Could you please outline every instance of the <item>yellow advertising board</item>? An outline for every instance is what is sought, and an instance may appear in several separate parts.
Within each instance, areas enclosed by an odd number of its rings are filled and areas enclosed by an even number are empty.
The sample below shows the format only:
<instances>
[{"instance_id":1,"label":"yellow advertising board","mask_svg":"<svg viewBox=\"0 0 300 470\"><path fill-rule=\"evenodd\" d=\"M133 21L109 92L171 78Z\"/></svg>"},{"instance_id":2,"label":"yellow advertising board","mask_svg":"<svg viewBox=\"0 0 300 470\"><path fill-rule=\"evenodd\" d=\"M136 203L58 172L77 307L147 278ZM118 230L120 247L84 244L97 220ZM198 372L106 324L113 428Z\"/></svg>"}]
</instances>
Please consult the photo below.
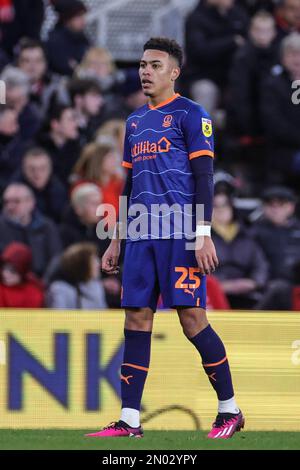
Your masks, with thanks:
<instances>
[{"instance_id":1,"label":"yellow advertising board","mask_svg":"<svg viewBox=\"0 0 300 470\"><path fill-rule=\"evenodd\" d=\"M0 428L87 428L93 430L119 418L120 400L119 374L123 351L123 311L99 311L1 310L0 318ZM225 343L230 363L238 403L245 415L247 430L300 430L300 313L290 312L219 312L209 314L209 320ZM201 359L194 347L183 335L175 311L156 313L152 344L151 364L142 404L142 418L145 422L144 429L208 429L216 413L216 397L201 366Z\"/></svg>"}]
</instances>

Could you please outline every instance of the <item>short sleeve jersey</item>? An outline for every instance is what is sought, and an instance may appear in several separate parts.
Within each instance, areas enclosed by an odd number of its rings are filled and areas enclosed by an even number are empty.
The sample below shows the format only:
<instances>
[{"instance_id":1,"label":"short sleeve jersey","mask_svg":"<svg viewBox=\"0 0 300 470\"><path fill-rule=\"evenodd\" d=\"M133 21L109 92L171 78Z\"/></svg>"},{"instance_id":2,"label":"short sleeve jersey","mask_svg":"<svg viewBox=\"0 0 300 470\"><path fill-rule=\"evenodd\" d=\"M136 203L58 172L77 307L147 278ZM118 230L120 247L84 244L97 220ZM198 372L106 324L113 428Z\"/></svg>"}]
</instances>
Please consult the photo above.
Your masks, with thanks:
<instances>
[{"instance_id":1,"label":"short sleeve jersey","mask_svg":"<svg viewBox=\"0 0 300 470\"><path fill-rule=\"evenodd\" d=\"M135 229L139 221L143 227L138 235L132 235L130 231L128 239L135 240L161 238L180 238L185 235L184 223L179 223L178 212L182 214L186 211L185 207L194 205L195 199L195 181L191 170L190 161L195 158L200 158L204 156L214 157L214 149L212 123L209 115L200 105L176 93L172 98L161 103L155 107L147 104L132 113L127 119L124 149L123 167L132 168L132 190L129 205L128 224L135 220ZM170 223L164 227L155 225L155 221L159 221L158 225L170 218ZM157 206L164 204L164 210L160 212ZM145 217L147 218L149 227L145 229ZM156 228L150 230L151 220ZM175 209L168 212L168 208Z\"/></svg>"}]
</instances>

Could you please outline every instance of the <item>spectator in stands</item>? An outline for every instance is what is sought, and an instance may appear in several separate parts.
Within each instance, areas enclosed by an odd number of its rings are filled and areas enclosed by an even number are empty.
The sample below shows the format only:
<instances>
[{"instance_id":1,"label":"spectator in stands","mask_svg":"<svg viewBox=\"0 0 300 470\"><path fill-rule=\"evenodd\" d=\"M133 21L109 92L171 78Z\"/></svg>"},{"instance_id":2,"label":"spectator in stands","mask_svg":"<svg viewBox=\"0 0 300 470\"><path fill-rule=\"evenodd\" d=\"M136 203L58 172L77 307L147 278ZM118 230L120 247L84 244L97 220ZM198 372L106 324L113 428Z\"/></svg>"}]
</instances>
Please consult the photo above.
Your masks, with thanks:
<instances>
[{"instance_id":1,"label":"spectator in stands","mask_svg":"<svg viewBox=\"0 0 300 470\"><path fill-rule=\"evenodd\" d=\"M86 21L86 17L87 9L83 2L79 0L56 0L54 6L59 16L59 20L52 31L49 33L49 37L46 43L46 49L49 62L49 66L52 71L62 75L71 76L82 59L90 44L84 32Z\"/></svg>"},{"instance_id":2,"label":"spectator in stands","mask_svg":"<svg viewBox=\"0 0 300 470\"><path fill-rule=\"evenodd\" d=\"M190 91L190 95L191 99L199 104L204 107L204 108L212 118L214 124L215 130L220 127L224 127L225 116L223 110L219 109L220 101L220 91L216 84L210 80L205 79L201 79L194 82L191 86Z\"/></svg>"},{"instance_id":3,"label":"spectator in stands","mask_svg":"<svg viewBox=\"0 0 300 470\"><path fill-rule=\"evenodd\" d=\"M102 309L107 308L104 289L100 274L100 262L97 253L97 249L96 245L87 242L83 242L72 245L65 250L61 257L60 264L60 274L57 279L50 284L47 294L47 306L50 308L67 309Z\"/></svg>"},{"instance_id":4,"label":"spectator in stands","mask_svg":"<svg viewBox=\"0 0 300 470\"><path fill-rule=\"evenodd\" d=\"M71 101L74 108L79 130L81 144L84 145L93 139L97 127L98 119L94 120L99 114L102 106L104 102L98 82L94 79L73 79L69 84L69 89Z\"/></svg>"},{"instance_id":5,"label":"spectator in stands","mask_svg":"<svg viewBox=\"0 0 300 470\"><path fill-rule=\"evenodd\" d=\"M20 137L19 131L18 116L14 109L6 105L1 104L0 107L0 192L2 192L14 171L20 164L25 147Z\"/></svg>"},{"instance_id":6,"label":"spectator in stands","mask_svg":"<svg viewBox=\"0 0 300 470\"><path fill-rule=\"evenodd\" d=\"M292 99L293 90L292 85L293 80L300 80L300 34L293 33L282 40L281 51L283 68L281 73L272 76L264 82L263 90L261 96L261 104L262 120L267 136L269 147L270 162L269 165L272 169L268 178L275 183L287 180L291 183L295 176L299 181L300 169L300 135L299 131L300 113L300 106L295 105Z\"/></svg>"},{"instance_id":7,"label":"spectator in stands","mask_svg":"<svg viewBox=\"0 0 300 470\"><path fill-rule=\"evenodd\" d=\"M275 12L275 15L277 26L278 35L280 40L291 33L296 32L300 33L300 0L280 0L277 8Z\"/></svg>"},{"instance_id":8,"label":"spectator in stands","mask_svg":"<svg viewBox=\"0 0 300 470\"><path fill-rule=\"evenodd\" d=\"M115 87L117 78L115 77L116 71L116 66L113 59L111 54L107 49L100 47L90 47L86 52L82 60L78 66L75 71L76 75L79 79L92 79L97 80L103 93L106 94L110 92Z\"/></svg>"},{"instance_id":9,"label":"spectator in stands","mask_svg":"<svg viewBox=\"0 0 300 470\"><path fill-rule=\"evenodd\" d=\"M81 184L83 182L91 182L97 184L101 190L103 203L111 204L115 207L116 213L118 213L119 197L121 195L124 184L123 174L120 164L120 157L115 147L111 145L92 142L84 147L80 157L75 166L73 172L73 176L72 180L77 184ZM112 220L110 225L114 226L115 220Z\"/></svg>"},{"instance_id":10,"label":"spectator in stands","mask_svg":"<svg viewBox=\"0 0 300 470\"><path fill-rule=\"evenodd\" d=\"M30 187L34 194L36 201L36 206L41 213L58 222L60 221L62 212L67 202L67 192L64 185L52 171L52 162L50 157L46 151L43 148L35 147L28 150L25 154L22 161L22 168L16 171L11 181L18 181Z\"/></svg>"},{"instance_id":11,"label":"spectator in stands","mask_svg":"<svg viewBox=\"0 0 300 470\"><path fill-rule=\"evenodd\" d=\"M33 39L23 38L18 45L17 66L28 76L30 83L30 101L35 103L39 108L41 113L44 115L48 107L50 98L58 86L58 77L53 74L50 74L47 68L47 61L42 44L38 41Z\"/></svg>"},{"instance_id":12,"label":"spectator in stands","mask_svg":"<svg viewBox=\"0 0 300 470\"><path fill-rule=\"evenodd\" d=\"M102 256L110 242L109 238L102 240L98 238L96 230L100 218L97 214L97 209L102 201L102 196L101 191L98 186L92 183L85 183L75 187L71 193L71 206L64 216L61 226L61 234L64 246L67 247L73 244L88 241L96 244L100 256ZM107 297L107 302L109 307L118 308L120 305L120 276L106 276L103 280L105 286Z\"/></svg>"},{"instance_id":13,"label":"spectator in stands","mask_svg":"<svg viewBox=\"0 0 300 470\"><path fill-rule=\"evenodd\" d=\"M147 100L145 96L141 87L141 83L139 75L137 70L129 68L125 73L123 81L119 86L119 91L123 99L123 108L121 113L118 117L126 118L131 113L138 108L146 104Z\"/></svg>"},{"instance_id":14,"label":"spectator in stands","mask_svg":"<svg viewBox=\"0 0 300 470\"><path fill-rule=\"evenodd\" d=\"M220 266L215 270L215 275L219 280L232 308L253 308L260 296L260 291L266 284L268 277L268 268L266 260L262 250L255 240L248 235L246 231L236 219L232 203L228 195L219 193L215 195L214 202L214 210L212 226L212 236L218 255Z\"/></svg>"},{"instance_id":15,"label":"spectator in stands","mask_svg":"<svg viewBox=\"0 0 300 470\"><path fill-rule=\"evenodd\" d=\"M208 310L230 310L231 308L229 304L228 300L224 292L220 282L215 276L211 275L206 277L207 287L207 294L206 305Z\"/></svg>"},{"instance_id":16,"label":"spectator in stands","mask_svg":"<svg viewBox=\"0 0 300 470\"><path fill-rule=\"evenodd\" d=\"M27 37L32 39L39 40L42 25L44 18L44 11L45 5L43 0L2 0L0 4L1 37L1 45L12 58L15 46L22 37Z\"/></svg>"},{"instance_id":17,"label":"spectator in stands","mask_svg":"<svg viewBox=\"0 0 300 470\"><path fill-rule=\"evenodd\" d=\"M230 72L229 81L229 88L230 92L228 101L229 113L228 121L238 135L250 138L262 136L263 132L259 114L259 105L261 94L263 91L262 82L270 73L273 66L279 63L279 53L277 45L274 41L276 36L275 22L273 16L269 13L260 11L252 17L249 33L249 38L245 44L237 52L234 58Z\"/></svg>"},{"instance_id":18,"label":"spectator in stands","mask_svg":"<svg viewBox=\"0 0 300 470\"><path fill-rule=\"evenodd\" d=\"M28 77L23 71L16 67L9 65L3 69L0 79L4 81L6 85L6 103L17 112L20 131L20 136L23 141L27 141L34 138L40 128L41 122L41 117L36 106L29 102L30 84Z\"/></svg>"},{"instance_id":19,"label":"spectator in stands","mask_svg":"<svg viewBox=\"0 0 300 470\"><path fill-rule=\"evenodd\" d=\"M248 17L245 11L235 4L235 0L201 0L195 10L191 12L187 18L185 29L186 45L186 61L185 78L190 82L204 78L209 79L216 83L222 89L226 88L227 83L228 73L233 55L237 49L245 43L245 36L247 33L248 21Z\"/></svg>"},{"instance_id":20,"label":"spectator in stands","mask_svg":"<svg viewBox=\"0 0 300 470\"><path fill-rule=\"evenodd\" d=\"M65 213L61 226L61 234L64 247L84 241L89 241L97 244L101 257L108 245L109 240L101 240L97 238L96 227L99 220L99 216L97 216L97 208L102 202L102 194L100 188L96 185L92 183L84 183L77 186L71 191L71 205Z\"/></svg>"},{"instance_id":21,"label":"spectator in stands","mask_svg":"<svg viewBox=\"0 0 300 470\"><path fill-rule=\"evenodd\" d=\"M95 141L100 144L109 144L114 146L118 151L120 156L123 155L124 141L126 125L126 121L122 119L110 119L103 124L97 131L95 137Z\"/></svg>"},{"instance_id":22,"label":"spectator in stands","mask_svg":"<svg viewBox=\"0 0 300 470\"><path fill-rule=\"evenodd\" d=\"M18 241L24 243L30 247L32 251L33 263L33 270L38 276L42 275L51 259L61 251L61 242L57 228L53 222L39 213L35 208L36 205L34 195L30 188L21 183L10 183L3 193L3 209L0 218L0 231L1 235L0 244L0 252L13 241Z\"/></svg>"},{"instance_id":23,"label":"spectator in stands","mask_svg":"<svg viewBox=\"0 0 300 470\"><path fill-rule=\"evenodd\" d=\"M263 200L263 218L253 226L253 234L266 255L270 268L270 276L271 280L280 279L290 280L293 265L300 260L300 221L295 217L296 197L293 191L286 187L278 186L274 186L266 189L262 196Z\"/></svg>"},{"instance_id":24,"label":"spectator in stands","mask_svg":"<svg viewBox=\"0 0 300 470\"><path fill-rule=\"evenodd\" d=\"M79 157L80 151L80 147L78 127L75 115L74 109L68 105L55 105L49 112L49 116L44 128L39 135L37 139L38 144L47 150L52 160L54 174L56 175L65 186L68 186L68 179L74 165Z\"/></svg>"},{"instance_id":25,"label":"spectator in stands","mask_svg":"<svg viewBox=\"0 0 300 470\"><path fill-rule=\"evenodd\" d=\"M31 271L32 254L30 248L22 243L12 242L5 248L0 257L0 271L1 275L0 286L0 308L41 308L44 304L44 293L42 283L34 275Z\"/></svg>"}]
</instances>

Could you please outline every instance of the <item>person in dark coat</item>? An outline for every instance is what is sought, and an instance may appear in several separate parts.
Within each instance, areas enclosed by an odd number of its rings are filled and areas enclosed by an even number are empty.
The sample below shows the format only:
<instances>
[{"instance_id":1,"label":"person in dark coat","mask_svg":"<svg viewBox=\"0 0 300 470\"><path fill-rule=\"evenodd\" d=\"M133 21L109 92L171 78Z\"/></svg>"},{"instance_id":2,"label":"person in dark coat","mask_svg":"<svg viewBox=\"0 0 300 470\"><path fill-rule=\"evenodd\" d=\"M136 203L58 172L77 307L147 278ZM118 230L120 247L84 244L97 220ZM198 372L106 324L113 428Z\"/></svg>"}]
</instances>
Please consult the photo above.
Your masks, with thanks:
<instances>
[{"instance_id":1,"label":"person in dark coat","mask_svg":"<svg viewBox=\"0 0 300 470\"><path fill-rule=\"evenodd\" d=\"M63 75L71 76L75 69L82 59L85 52L90 47L90 43L84 32L87 10L83 2L76 0L62 0L54 2L54 6L59 16L59 21L49 35L46 45L46 50L50 69L54 72Z\"/></svg>"},{"instance_id":2,"label":"person in dark coat","mask_svg":"<svg viewBox=\"0 0 300 470\"><path fill-rule=\"evenodd\" d=\"M42 308L44 305L44 289L42 283L31 271L32 254L29 247L22 243L16 242L12 242L5 248L0 257L0 308Z\"/></svg>"},{"instance_id":3,"label":"person in dark coat","mask_svg":"<svg viewBox=\"0 0 300 470\"><path fill-rule=\"evenodd\" d=\"M42 25L44 18L45 2L42 0L6 0L3 6L0 11L0 15L1 19L0 23L1 39L1 45L12 58L15 46L22 37L26 37L37 40L40 39L40 34Z\"/></svg>"},{"instance_id":4,"label":"person in dark coat","mask_svg":"<svg viewBox=\"0 0 300 470\"><path fill-rule=\"evenodd\" d=\"M279 63L279 54L278 45L275 41L276 34L275 21L271 14L264 12L259 12L252 18L249 33L249 38L245 44L237 52L234 57L229 76L228 117L228 123L234 133L242 136L255 137L263 135L263 130L259 115L259 106L261 94L263 92L262 85L263 80L270 74L272 67Z\"/></svg>"},{"instance_id":5,"label":"person in dark coat","mask_svg":"<svg viewBox=\"0 0 300 470\"><path fill-rule=\"evenodd\" d=\"M60 86L61 77L55 74L51 74L48 69L48 63L42 43L39 41L27 38L22 38L18 45L16 61L18 68L24 72L29 79L30 85L30 91L29 100L37 106L41 114L45 115L48 109L50 99Z\"/></svg>"},{"instance_id":6,"label":"person in dark coat","mask_svg":"<svg viewBox=\"0 0 300 470\"><path fill-rule=\"evenodd\" d=\"M0 244L0 253L4 250L7 245L14 241L18 241L25 244L31 248L32 252L32 266L33 272L40 277L46 269L48 264L54 256L61 252L62 247L58 230L54 222L40 214L35 208L35 199L33 193L30 188L21 183L10 183L3 193L3 209L0 218L0 231L1 235Z\"/></svg>"},{"instance_id":7,"label":"person in dark coat","mask_svg":"<svg viewBox=\"0 0 300 470\"><path fill-rule=\"evenodd\" d=\"M292 274L293 266L300 261L300 221L295 217L296 198L295 194L291 189L281 186L273 186L266 189L262 195L263 203L263 217L253 225L252 234L260 245L266 256L270 267L270 280L280 279L289 280Z\"/></svg>"},{"instance_id":8,"label":"person in dark coat","mask_svg":"<svg viewBox=\"0 0 300 470\"><path fill-rule=\"evenodd\" d=\"M97 247L100 258L104 254L110 242L109 238L102 240L97 236L97 225L100 219L97 215L97 209L102 201L102 196L100 188L95 184L85 182L73 189L71 193L71 205L65 213L60 228L61 237L63 242L64 249L74 244L86 241L94 243ZM103 282L105 286L107 303L112 308L120 308L120 290L121 284L119 275L107 275L103 274Z\"/></svg>"},{"instance_id":9,"label":"person in dark coat","mask_svg":"<svg viewBox=\"0 0 300 470\"><path fill-rule=\"evenodd\" d=\"M106 249L109 243L109 240L101 240L97 237L96 228L100 219L96 213L98 207L102 202L102 194L100 189L95 183L84 182L73 189L71 193L71 204L66 210L60 227L62 240L64 248L76 243L84 241L89 241L97 244L100 256L102 256Z\"/></svg>"},{"instance_id":10,"label":"person in dark coat","mask_svg":"<svg viewBox=\"0 0 300 470\"><path fill-rule=\"evenodd\" d=\"M248 26L248 16L245 11L235 4L234 0L229 1L219 0L201 0L195 10L191 12L187 18L185 28L186 48L186 65L184 75L189 82L204 78L212 80L222 89L226 88L229 70L233 55L240 46L244 44Z\"/></svg>"},{"instance_id":11,"label":"person in dark coat","mask_svg":"<svg viewBox=\"0 0 300 470\"><path fill-rule=\"evenodd\" d=\"M58 104L50 109L48 120L36 140L37 144L45 149L49 154L52 160L53 169L53 173L58 177L65 187L68 187L68 179L73 168L80 154L81 148L79 137L78 126L74 110L73 108L67 105L60 105Z\"/></svg>"},{"instance_id":12,"label":"person in dark coat","mask_svg":"<svg viewBox=\"0 0 300 470\"><path fill-rule=\"evenodd\" d=\"M215 195L214 202L214 213L212 225L212 237L218 254L219 264L214 274L220 282L232 308L243 308L248 309L253 308L261 296L261 290L265 287L268 277L268 266L264 253L258 244L246 231L236 219L232 203L228 195L220 193Z\"/></svg>"},{"instance_id":13,"label":"person in dark coat","mask_svg":"<svg viewBox=\"0 0 300 470\"><path fill-rule=\"evenodd\" d=\"M16 168L20 165L21 159L26 147L25 143L21 139L19 131L18 116L15 110L8 106L1 103L0 108L0 190L1 194L7 184Z\"/></svg>"},{"instance_id":14,"label":"person in dark coat","mask_svg":"<svg viewBox=\"0 0 300 470\"><path fill-rule=\"evenodd\" d=\"M20 136L23 141L29 141L35 137L41 127L42 117L37 108L34 104L29 102L30 86L29 78L23 71L16 67L9 65L3 69L0 78L5 82L6 88L6 103L16 111L18 115L18 120L20 131Z\"/></svg>"},{"instance_id":15,"label":"person in dark coat","mask_svg":"<svg viewBox=\"0 0 300 470\"><path fill-rule=\"evenodd\" d=\"M299 310L300 288L300 220L295 217L295 208L297 200L294 192L289 188L281 186L274 186L266 189L262 195L263 203L263 217L254 224L252 231L253 235L264 251L268 260L270 268L270 279L266 290L263 297L257 305L257 308L263 310Z\"/></svg>"},{"instance_id":16,"label":"person in dark coat","mask_svg":"<svg viewBox=\"0 0 300 470\"><path fill-rule=\"evenodd\" d=\"M269 182L278 183L287 182L292 183L294 178L296 178L295 185L300 174L300 135L299 131L300 115L300 107L297 103L297 90L293 90L292 85L295 80L300 80L300 34L296 33L292 33L282 41L281 51L283 68L279 74L274 74L264 81L261 96L261 117L263 126L266 134L269 151L269 167L273 169L268 176ZM273 181L269 178L273 177Z\"/></svg>"},{"instance_id":17,"label":"person in dark coat","mask_svg":"<svg viewBox=\"0 0 300 470\"><path fill-rule=\"evenodd\" d=\"M87 78L83 79L75 78L69 82L68 90L70 94L70 99L76 115L80 137L80 142L82 146L85 145L93 139L95 132L99 126L97 117L99 116L104 100L99 83L95 79Z\"/></svg>"},{"instance_id":18,"label":"person in dark coat","mask_svg":"<svg viewBox=\"0 0 300 470\"><path fill-rule=\"evenodd\" d=\"M22 160L22 168L16 171L12 178L12 181L20 182L30 187L34 194L36 201L36 207L42 214L59 223L63 211L68 200L66 188L56 175L53 174L51 158L43 148L33 147L26 152Z\"/></svg>"}]
</instances>

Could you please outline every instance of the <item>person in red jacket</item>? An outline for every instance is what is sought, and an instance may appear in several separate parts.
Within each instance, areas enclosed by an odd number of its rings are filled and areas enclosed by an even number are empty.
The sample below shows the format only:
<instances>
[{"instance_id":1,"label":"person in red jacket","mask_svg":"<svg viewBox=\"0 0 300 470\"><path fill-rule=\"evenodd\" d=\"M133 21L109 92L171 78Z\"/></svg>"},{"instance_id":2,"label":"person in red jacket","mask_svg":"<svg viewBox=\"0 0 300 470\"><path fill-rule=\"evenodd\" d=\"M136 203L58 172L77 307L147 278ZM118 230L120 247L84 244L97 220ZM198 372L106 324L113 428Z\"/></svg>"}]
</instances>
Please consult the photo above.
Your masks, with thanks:
<instances>
[{"instance_id":1,"label":"person in red jacket","mask_svg":"<svg viewBox=\"0 0 300 470\"><path fill-rule=\"evenodd\" d=\"M207 278L207 307L208 310L230 310L231 307L227 298L218 279L212 275L208 275Z\"/></svg>"},{"instance_id":2,"label":"person in red jacket","mask_svg":"<svg viewBox=\"0 0 300 470\"><path fill-rule=\"evenodd\" d=\"M0 283L0 307L23 308L38 308L43 307L44 301L44 294L42 284L31 271L31 265L32 257L31 250L25 244L17 242L12 242L4 250L0 258L1 265L0 272L1 276Z\"/></svg>"}]
</instances>

